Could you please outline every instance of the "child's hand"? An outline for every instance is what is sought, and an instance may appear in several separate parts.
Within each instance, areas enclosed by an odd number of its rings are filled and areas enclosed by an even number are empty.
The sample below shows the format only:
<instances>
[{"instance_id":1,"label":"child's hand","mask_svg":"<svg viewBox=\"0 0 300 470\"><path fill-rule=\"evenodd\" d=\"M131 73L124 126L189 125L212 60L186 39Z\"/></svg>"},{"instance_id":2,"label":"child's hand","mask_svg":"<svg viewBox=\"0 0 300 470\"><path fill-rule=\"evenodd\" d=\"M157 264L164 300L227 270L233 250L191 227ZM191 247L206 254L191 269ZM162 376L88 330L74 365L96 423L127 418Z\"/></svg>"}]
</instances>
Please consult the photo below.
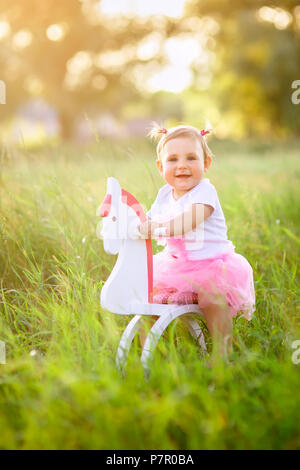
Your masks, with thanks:
<instances>
[{"instance_id":1,"label":"child's hand","mask_svg":"<svg viewBox=\"0 0 300 470\"><path fill-rule=\"evenodd\" d=\"M142 223L139 227L139 230L141 234L141 237L147 239L152 238L154 230L160 226L159 222L151 221L151 219L147 219L146 222Z\"/></svg>"}]
</instances>

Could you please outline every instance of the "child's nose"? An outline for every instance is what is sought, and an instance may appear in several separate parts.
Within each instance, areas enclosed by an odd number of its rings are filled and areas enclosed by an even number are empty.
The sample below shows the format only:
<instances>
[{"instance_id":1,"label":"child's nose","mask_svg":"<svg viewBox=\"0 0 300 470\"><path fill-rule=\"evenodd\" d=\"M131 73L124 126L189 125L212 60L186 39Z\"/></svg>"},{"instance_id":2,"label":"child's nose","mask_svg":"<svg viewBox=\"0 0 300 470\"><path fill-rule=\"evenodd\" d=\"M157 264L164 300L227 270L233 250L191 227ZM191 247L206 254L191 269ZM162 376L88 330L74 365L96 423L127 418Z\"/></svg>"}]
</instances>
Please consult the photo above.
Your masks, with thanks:
<instances>
[{"instance_id":1,"label":"child's nose","mask_svg":"<svg viewBox=\"0 0 300 470\"><path fill-rule=\"evenodd\" d=\"M186 166L186 162L183 160L179 160L177 164L177 167L180 168L185 168Z\"/></svg>"}]
</instances>

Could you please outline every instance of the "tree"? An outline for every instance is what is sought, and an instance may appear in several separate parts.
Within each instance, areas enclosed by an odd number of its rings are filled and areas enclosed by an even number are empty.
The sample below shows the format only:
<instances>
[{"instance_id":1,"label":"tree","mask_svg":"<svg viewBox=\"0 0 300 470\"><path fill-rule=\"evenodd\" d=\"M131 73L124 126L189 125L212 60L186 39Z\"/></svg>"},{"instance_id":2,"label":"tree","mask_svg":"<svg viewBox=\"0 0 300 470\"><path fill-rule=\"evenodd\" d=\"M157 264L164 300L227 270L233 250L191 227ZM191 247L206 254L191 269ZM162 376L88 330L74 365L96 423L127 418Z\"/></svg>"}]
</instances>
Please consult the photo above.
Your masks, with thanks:
<instances>
[{"instance_id":1,"label":"tree","mask_svg":"<svg viewBox=\"0 0 300 470\"><path fill-rule=\"evenodd\" d=\"M190 0L183 19L172 19L164 17L151 17L147 19L116 17L109 20L99 12L99 0L66 0L62 2L33 0L14 3L9 0L2 0L0 6L0 20L9 22L11 33L1 39L1 22L0 27L0 79L6 83L7 95L6 106L0 106L0 119L14 114L23 101L35 94L39 95L59 111L63 137L71 137L74 119L80 115L110 110L116 116L124 106L138 99L144 101L155 115L158 111L166 118L168 113L162 112L162 107L175 110L175 115L180 118L183 112L178 100L162 94L152 96L143 94L135 81L134 72L139 64L149 67L149 73L166 60L162 49L154 57L143 58L137 53L140 42L153 32L158 32L164 38L187 33L193 35L195 31L186 20L212 18L218 28L213 41L207 41L207 49L211 49L216 59L211 71L212 77L210 88L203 92L203 103L207 103L208 99L218 107L224 120L231 121L231 128L236 135L281 134L300 132L300 117L299 108L291 102L291 83L300 77L300 25L298 0L280 0L267 6L263 0L209 0ZM202 73L200 60L194 67L194 82L189 93L182 95L190 97L199 92L197 82ZM289 23L277 21L281 13Z\"/></svg>"},{"instance_id":2,"label":"tree","mask_svg":"<svg viewBox=\"0 0 300 470\"><path fill-rule=\"evenodd\" d=\"M97 13L95 0L86 1L66 0L59 2L52 0L45 2L38 0L28 0L16 4L6 0L2 0L0 7L0 16L10 24L11 34L0 41L0 62L1 78L7 85L7 104L0 109L0 118L7 117L15 112L22 101L36 93L40 95L58 110L61 118L63 137L70 137L75 117L94 108L104 110L109 108L113 112L121 107L123 103L134 97L138 93L133 83L126 79L126 72L138 61L133 53L119 68L107 65L101 60L100 55L108 51L117 52L122 48L134 48L140 39L152 31L153 25L150 20L142 22L131 18L113 21L109 21ZM23 33L23 43L30 42L26 47L22 47L22 36L15 36L19 32ZM63 35L60 40L54 40L59 34ZM48 29L51 25L55 25L52 29Z\"/></svg>"},{"instance_id":3,"label":"tree","mask_svg":"<svg viewBox=\"0 0 300 470\"><path fill-rule=\"evenodd\" d=\"M298 0L282 0L267 6L265 1L257 0L234 0L229 3L222 0L213 0L206 2L197 0L192 3L188 11L188 15L209 15L217 21L219 28L214 49L218 53L211 87L214 99L219 105L225 119L232 119L236 124L238 135L264 135L275 134L283 136L289 133L300 133L300 116L299 109L291 101L292 90L291 85L294 80L300 77L300 51L299 4Z\"/></svg>"}]
</instances>

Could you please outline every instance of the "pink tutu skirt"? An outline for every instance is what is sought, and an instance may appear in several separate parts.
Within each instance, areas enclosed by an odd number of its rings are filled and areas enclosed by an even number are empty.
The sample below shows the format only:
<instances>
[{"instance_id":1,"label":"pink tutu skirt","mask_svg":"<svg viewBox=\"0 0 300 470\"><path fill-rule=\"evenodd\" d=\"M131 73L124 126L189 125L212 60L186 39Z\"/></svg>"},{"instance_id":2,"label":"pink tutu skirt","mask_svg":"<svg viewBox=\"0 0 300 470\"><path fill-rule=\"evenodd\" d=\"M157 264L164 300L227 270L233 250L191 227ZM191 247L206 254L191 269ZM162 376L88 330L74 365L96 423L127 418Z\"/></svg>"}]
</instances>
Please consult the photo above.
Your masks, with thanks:
<instances>
[{"instance_id":1,"label":"pink tutu skirt","mask_svg":"<svg viewBox=\"0 0 300 470\"><path fill-rule=\"evenodd\" d=\"M185 249L183 238L170 238L168 242L168 246L161 252L154 256L153 276L154 280L154 299L160 299L168 293L177 295L169 295L169 299L173 297L175 303L176 296L183 297L189 293L193 300L185 303L195 303L195 299L201 309L209 305L226 303L232 317L241 312L247 320L251 320L252 314L255 310L255 296L252 267L242 255L235 253L234 248L227 252L208 259L196 260L188 260L188 253Z\"/></svg>"}]
</instances>

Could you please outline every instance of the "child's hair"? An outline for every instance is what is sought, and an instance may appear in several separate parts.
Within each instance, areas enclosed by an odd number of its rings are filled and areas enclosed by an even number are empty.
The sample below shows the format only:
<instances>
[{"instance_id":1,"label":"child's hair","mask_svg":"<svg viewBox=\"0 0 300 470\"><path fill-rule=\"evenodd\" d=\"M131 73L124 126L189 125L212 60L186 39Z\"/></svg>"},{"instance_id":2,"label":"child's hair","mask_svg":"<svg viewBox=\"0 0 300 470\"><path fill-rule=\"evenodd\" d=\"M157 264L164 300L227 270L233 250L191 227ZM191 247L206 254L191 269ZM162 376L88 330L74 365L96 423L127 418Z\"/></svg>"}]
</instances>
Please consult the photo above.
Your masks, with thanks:
<instances>
[{"instance_id":1,"label":"child's hair","mask_svg":"<svg viewBox=\"0 0 300 470\"><path fill-rule=\"evenodd\" d=\"M157 123L153 123L153 126L148 134L148 136L155 139L160 138L156 148L157 154L158 159L162 160L161 159L164 147L169 140L179 137L187 136L196 138L199 141L202 148L205 160L209 157L213 158L213 154L207 144L205 137L206 134L210 133L210 130L199 130L193 126L185 125L181 125L168 129L160 127Z\"/></svg>"}]
</instances>

